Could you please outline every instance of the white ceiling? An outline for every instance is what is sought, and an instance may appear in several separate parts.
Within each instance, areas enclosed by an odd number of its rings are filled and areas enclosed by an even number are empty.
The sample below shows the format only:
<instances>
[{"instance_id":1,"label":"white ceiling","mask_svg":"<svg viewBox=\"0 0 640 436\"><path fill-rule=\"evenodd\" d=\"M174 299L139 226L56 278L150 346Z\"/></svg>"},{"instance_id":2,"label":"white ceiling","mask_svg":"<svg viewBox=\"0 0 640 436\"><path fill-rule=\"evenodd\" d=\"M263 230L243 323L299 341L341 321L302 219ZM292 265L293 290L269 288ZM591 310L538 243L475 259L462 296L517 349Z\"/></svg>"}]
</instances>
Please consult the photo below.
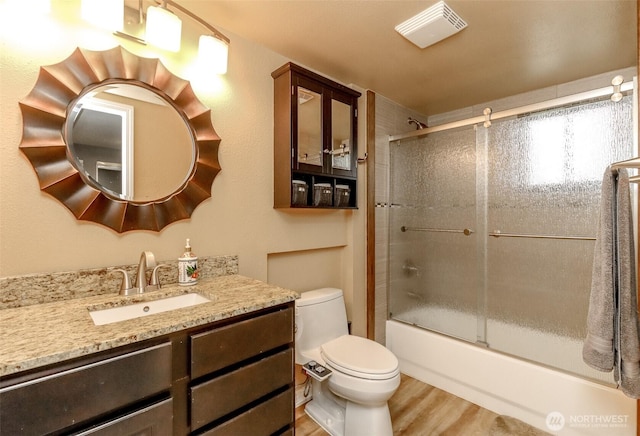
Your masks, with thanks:
<instances>
[{"instance_id":1,"label":"white ceiling","mask_svg":"<svg viewBox=\"0 0 640 436\"><path fill-rule=\"evenodd\" d=\"M300 64L345 83L372 90L420 113L431 115L635 65L637 61L637 25L636 0L445 0L448 4L469 26L457 34L431 47L420 49L393 30L395 26L432 5L436 0L187 0L179 2L222 31L226 30L262 45ZM229 53L233 57L233 39Z\"/></svg>"}]
</instances>

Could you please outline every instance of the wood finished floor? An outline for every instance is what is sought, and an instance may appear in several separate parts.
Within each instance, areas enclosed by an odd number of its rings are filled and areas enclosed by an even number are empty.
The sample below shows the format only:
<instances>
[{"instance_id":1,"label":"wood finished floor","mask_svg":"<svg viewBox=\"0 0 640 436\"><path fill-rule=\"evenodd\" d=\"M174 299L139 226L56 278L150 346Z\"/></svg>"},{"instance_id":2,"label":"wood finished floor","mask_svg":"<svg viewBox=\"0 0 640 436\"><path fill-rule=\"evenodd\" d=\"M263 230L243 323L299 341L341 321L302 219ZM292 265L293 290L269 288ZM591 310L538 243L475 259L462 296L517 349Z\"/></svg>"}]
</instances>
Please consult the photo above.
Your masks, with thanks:
<instances>
[{"instance_id":1,"label":"wood finished floor","mask_svg":"<svg viewBox=\"0 0 640 436\"><path fill-rule=\"evenodd\" d=\"M481 436L487 435L492 423L498 415L486 409L441 390L421 382L403 374L401 378L401 384L397 391L389 401L389 407L391 415L394 435L401 435L405 436L416 435L470 436L474 435ZM299 408L296 414L296 436L323 436L327 434L310 418Z\"/></svg>"}]
</instances>

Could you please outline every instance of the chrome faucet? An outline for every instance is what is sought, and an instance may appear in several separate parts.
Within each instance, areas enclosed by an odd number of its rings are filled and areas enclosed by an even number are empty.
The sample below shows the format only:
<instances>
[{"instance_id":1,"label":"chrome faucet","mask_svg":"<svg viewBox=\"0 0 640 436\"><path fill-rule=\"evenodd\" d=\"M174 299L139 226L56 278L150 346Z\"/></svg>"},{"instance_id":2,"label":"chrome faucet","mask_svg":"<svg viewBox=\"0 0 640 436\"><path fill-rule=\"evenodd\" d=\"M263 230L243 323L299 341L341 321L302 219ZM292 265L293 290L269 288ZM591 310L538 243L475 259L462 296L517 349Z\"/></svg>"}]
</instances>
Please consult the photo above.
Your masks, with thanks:
<instances>
[{"instance_id":1,"label":"chrome faucet","mask_svg":"<svg viewBox=\"0 0 640 436\"><path fill-rule=\"evenodd\" d=\"M131 281L126 271L122 269L117 269L113 272L120 272L123 276L119 294L126 296L144 293L147 288L154 289L159 289L160 285L157 279L156 271L157 269L155 257L151 251L143 251L141 255L136 273L134 285L132 285ZM152 279L152 283L147 281L146 272L149 268L153 268Z\"/></svg>"}]
</instances>

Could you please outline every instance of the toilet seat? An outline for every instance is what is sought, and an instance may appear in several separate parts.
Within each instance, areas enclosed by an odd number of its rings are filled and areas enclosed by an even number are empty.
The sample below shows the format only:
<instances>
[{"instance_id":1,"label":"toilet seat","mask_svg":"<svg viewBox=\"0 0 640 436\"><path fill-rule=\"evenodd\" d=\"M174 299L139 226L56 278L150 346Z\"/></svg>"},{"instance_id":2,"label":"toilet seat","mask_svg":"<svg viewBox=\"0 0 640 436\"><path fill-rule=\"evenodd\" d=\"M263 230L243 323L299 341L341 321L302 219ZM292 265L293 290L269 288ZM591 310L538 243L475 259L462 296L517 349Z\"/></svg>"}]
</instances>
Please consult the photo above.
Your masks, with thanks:
<instances>
[{"instance_id":1,"label":"toilet seat","mask_svg":"<svg viewBox=\"0 0 640 436\"><path fill-rule=\"evenodd\" d=\"M392 378L399 374L399 365L396 356L390 351L379 343L362 337L347 335L343 335L326 343L321 346L321 355L328 365L344 373L355 377L373 380L380 380Z\"/></svg>"}]
</instances>

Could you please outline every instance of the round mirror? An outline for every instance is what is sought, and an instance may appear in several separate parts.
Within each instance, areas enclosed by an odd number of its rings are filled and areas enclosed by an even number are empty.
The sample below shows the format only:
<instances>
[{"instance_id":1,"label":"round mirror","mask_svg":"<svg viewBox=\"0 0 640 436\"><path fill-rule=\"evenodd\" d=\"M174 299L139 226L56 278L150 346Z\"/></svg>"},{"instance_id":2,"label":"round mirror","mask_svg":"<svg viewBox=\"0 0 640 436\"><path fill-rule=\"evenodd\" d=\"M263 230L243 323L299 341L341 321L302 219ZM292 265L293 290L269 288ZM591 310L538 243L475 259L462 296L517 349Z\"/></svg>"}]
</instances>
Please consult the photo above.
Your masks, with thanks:
<instances>
[{"instance_id":1,"label":"round mirror","mask_svg":"<svg viewBox=\"0 0 640 436\"><path fill-rule=\"evenodd\" d=\"M167 197L182 187L190 175L195 161L195 145L189 126L172 105L159 94L149 89L124 83L111 83L90 89L69 106L65 130L65 136L71 159L82 175L94 186L117 199L143 203Z\"/></svg>"},{"instance_id":2,"label":"round mirror","mask_svg":"<svg viewBox=\"0 0 640 436\"><path fill-rule=\"evenodd\" d=\"M53 196L68 208L78 219L99 223L120 233L135 230L159 231L172 222L189 218L198 205L211 196L212 182L219 171L218 152L220 140L212 126L210 110L197 99L189 82L174 75L157 59L139 57L120 47L104 51L78 49L60 63L41 67L37 82L29 95L20 102L23 121L23 135L19 147L32 164L38 178L41 190Z\"/></svg>"}]
</instances>

